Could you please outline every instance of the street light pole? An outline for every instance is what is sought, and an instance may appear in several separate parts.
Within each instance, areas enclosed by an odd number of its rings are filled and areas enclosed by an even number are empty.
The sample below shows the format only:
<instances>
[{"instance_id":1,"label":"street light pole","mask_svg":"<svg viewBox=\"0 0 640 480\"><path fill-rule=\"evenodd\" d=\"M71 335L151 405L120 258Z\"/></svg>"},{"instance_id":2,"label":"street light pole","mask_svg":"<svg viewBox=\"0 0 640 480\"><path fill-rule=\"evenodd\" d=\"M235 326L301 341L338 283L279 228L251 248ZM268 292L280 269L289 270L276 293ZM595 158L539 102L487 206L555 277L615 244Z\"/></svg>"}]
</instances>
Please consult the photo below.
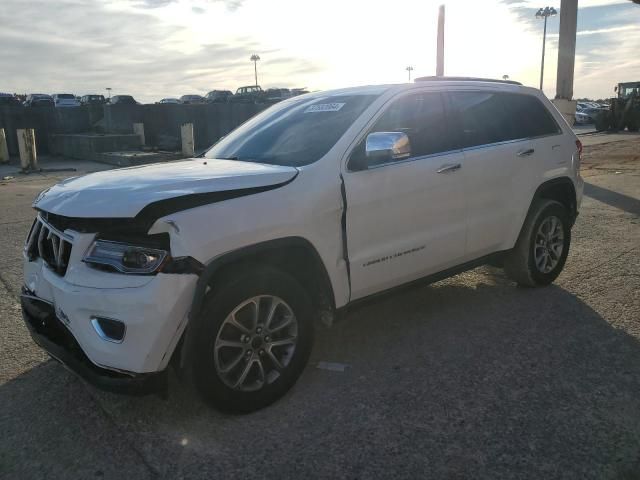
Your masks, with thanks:
<instances>
[{"instance_id":1,"label":"street light pole","mask_svg":"<svg viewBox=\"0 0 640 480\"><path fill-rule=\"evenodd\" d=\"M541 69L540 76L540 90L544 89L543 88L544 66L546 39L547 20L549 16L553 16L557 14L557 12L554 7L547 7L539 9L535 15L537 19L544 18L543 42L542 47Z\"/></svg>"},{"instance_id":2,"label":"street light pole","mask_svg":"<svg viewBox=\"0 0 640 480\"><path fill-rule=\"evenodd\" d=\"M255 85L258 86L257 71L257 61L261 60L260 59L260 58L257 54L253 54L250 58L250 60L254 62L254 67L255 81Z\"/></svg>"},{"instance_id":3,"label":"street light pole","mask_svg":"<svg viewBox=\"0 0 640 480\"><path fill-rule=\"evenodd\" d=\"M408 70L408 80L410 83L411 79L411 72L415 69L411 66L407 66L405 69L407 72Z\"/></svg>"}]
</instances>

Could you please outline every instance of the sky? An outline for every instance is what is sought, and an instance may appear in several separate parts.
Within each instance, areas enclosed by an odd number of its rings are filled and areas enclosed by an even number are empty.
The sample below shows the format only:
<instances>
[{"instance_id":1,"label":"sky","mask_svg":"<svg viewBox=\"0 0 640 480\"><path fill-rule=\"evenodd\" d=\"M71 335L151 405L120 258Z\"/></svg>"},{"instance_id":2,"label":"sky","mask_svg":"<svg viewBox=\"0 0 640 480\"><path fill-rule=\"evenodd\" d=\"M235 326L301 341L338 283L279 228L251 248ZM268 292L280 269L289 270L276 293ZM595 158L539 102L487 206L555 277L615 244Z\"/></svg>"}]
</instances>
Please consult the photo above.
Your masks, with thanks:
<instances>
[{"instance_id":1,"label":"sky","mask_svg":"<svg viewBox=\"0 0 640 480\"><path fill-rule=\"evenodd\" d=\"M445 52L445 74L500 78L504 75L533 87L539 84L543 21L535 18L536 10L546 5L526 0L241 0L0 0L0 91L22 93L104 93L109 86L114 94L132 94L140 102L152 102L164 98L196 93L203 95L211 89L231 89L254 83L254 68L249 56L259 54L258 80L262 87L302 87L318 90L356 85L407 82L406 66L413 66L413 77L435 74L436 36L438 4L446 5ZM610 98L616 82L640 80L640 6L628 0L579 0L574 97ZM544 82L544 92L552 99L555 94L559 16L549 17ZM560 10L560 1L549 4Z\"/></svg>"}]
</instances>

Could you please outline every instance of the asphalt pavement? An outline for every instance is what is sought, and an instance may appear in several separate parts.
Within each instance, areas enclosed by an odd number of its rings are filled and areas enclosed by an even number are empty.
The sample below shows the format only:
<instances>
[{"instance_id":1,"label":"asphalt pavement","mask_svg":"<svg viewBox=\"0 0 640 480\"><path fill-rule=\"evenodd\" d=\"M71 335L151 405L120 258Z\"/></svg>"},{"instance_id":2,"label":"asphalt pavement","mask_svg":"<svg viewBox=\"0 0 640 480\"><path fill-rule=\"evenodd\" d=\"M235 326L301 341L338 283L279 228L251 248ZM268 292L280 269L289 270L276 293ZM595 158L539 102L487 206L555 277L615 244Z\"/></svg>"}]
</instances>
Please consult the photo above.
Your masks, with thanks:
<instances>
[{"instance_id":1,"label":"asphalt pavement","mask_svg":"<svg viewBox=\"0 0 640 480\"><path fill-rule=\"evenodd\" d=\"M45 356L32 342L22 322L16 298L21 284L21 247L33 217L29 202L42 189L68 174L63 172L0 180L0 395L0 478L136 478L352 478L424 478L639 479L640 467L640 137L635 136L585 147L586 194L573 234L573 242L565 270L554 285L541 289L519 289L496 268L486 266L431 285L386 296L353 311L333 327L321 329L309 364L295 388L274 406L246 416L227 416L209 408L172 376L168 401L155 396L132 398L97 391ZM340 368L330 370L317 368L319 362L336 362Z\"/></svg>"}]
</instances>

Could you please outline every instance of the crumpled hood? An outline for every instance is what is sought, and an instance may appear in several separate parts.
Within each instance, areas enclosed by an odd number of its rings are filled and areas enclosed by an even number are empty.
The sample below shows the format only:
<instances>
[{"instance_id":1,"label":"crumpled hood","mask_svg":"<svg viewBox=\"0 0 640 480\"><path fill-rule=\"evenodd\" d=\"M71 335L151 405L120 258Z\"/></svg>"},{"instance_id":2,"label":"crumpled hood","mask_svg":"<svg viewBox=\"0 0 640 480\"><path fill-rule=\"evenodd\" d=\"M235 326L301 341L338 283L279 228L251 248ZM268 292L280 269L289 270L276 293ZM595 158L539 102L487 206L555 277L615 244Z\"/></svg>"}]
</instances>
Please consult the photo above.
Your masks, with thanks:
<instances>
[{"instance_id":1,"label":"crumpled hood","mask_svg":"<svg viewBox=\"0 0 640 480\"><path fill-rule=\"evenodd\" d=\"M292 180L299 172L295 167L277 166L230 160L204 159L197 158L189 160L118 169L94 173L79 177L70 178L42 192L34 202L33 207L52 213L68 217L89 218L133 218L145 207L153 202L191 195L275 186Z\"/></svg>"}]
</instances>

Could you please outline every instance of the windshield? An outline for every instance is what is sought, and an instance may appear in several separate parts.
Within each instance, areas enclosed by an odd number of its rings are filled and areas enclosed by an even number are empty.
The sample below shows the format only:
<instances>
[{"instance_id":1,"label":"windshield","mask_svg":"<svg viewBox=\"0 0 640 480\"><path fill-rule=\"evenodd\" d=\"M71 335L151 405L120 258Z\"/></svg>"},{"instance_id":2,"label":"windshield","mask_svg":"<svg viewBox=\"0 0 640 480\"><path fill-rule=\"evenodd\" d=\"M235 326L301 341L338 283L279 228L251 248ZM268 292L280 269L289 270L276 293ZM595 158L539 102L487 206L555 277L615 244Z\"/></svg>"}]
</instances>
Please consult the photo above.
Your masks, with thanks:
<instances>
[{"instance_id":1,"label":"windshield","mask_svg":"<svg viewBox=\"0 0 640 480\"><path fill-rule=\"evenodd\" d=\"M287 166L302 166L315 162L325 155L358 117L379 95L339 95L284 102L271 108L247 122L222 139L205 154L207 158L229 159Z\"/></svg>"},{"instance_id":2,"label":"windshield","mask_svg":"<svg viewBox=\"0 0 640 480\"><path fill-rule=\"evenodd\" d=\"M59 99L68 99L75 100L75 96L71 94L58 94L57 97Z\"/></svg>"}]
</instances>

